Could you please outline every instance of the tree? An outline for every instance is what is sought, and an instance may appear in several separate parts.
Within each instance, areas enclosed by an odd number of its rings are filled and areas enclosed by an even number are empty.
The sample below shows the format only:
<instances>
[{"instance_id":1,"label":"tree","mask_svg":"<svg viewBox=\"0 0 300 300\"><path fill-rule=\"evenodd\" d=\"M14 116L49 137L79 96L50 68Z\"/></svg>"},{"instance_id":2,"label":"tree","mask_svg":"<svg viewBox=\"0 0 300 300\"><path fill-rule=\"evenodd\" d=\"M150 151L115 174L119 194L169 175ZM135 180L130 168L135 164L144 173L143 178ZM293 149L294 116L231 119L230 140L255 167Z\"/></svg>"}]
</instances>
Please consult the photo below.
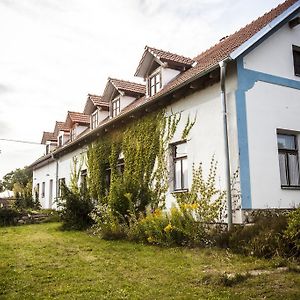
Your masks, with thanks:
<instances>
[{"instance_id":1,"label":"tree","mask_svg":"<svg viewBox=\"0 0 300 300\"><path fill-rule=\"evenodd\" d=\"M27 167L25 167L21 169L19 168L4 175L2 182L2 186L4 190L12 190L14 189L14 185L17 184L22 188L25 188L28 183L32 178L32 170Z\"/></svg>"}]
</instances>

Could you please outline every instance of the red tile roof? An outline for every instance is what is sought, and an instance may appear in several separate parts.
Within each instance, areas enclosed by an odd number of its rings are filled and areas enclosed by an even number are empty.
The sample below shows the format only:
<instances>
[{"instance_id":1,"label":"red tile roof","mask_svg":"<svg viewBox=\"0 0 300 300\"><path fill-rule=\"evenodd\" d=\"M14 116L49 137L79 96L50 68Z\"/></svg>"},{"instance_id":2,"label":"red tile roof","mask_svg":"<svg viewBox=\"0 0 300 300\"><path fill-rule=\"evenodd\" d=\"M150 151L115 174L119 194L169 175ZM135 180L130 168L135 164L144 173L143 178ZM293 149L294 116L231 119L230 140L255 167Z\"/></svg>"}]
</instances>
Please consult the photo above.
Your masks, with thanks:
<instances>
[{"instance_id":1,"label":"red tile roof","mask_svg":"<svg viewBox=\"0 0 300 300\"><path fill-rule=\"evenodd\" d=\"M69 128L65 122L56 121L54 131L54 133L53 133L56 138L57 136L59 131L69 132L70 130L70 126Z\"/></svg>"},{"instance_id":2,"label":"red tile roof","mask_svg":"<svg viewBox=\"0 0 300 300\"><path fill-rule=\"evenodd\" d=\"M109 82L110 82L114 85L117 90L127 92L132 92L137 94L144 95L146 91L146 87L145 85L133 82L131 82L123 80L111 78L109 78Z\"/></svg>"},{"instance_id":3,"label":"red tile roof","mask_svg":"<svg viewBox=\"0 0 300 300\"><path fill-rule=\"evenodd\" d=\"M45 132L44 130L43 134L41 144L46 144L47 141L57 141L57 138L55 137L53 132Z\"/></svg>"},{"instance_id":4,"label":"red tile roof","mask_svg":"<svg viewBox=\"0 0 300 300\"><path fill-rule=\"evenodd\" d=\"M89 125L90 123L90 116L79 112L74 112L68 111L67 120L66 118L66 123L69 124L69 119L73 124L76 123L83 124L85 125Z\"/></svg>"},{"instance_id":5,"label":"red tile roof","mask_svg":"<svg viewBox=\"0 0 300 300\"><path fill-rule=\"evenodd\" d=\"M88 94L88 99L90 99L94 105L95 106L105 107L109 107L109 104L107 102L103 101L102 100L102 96L95 95L91 94Z\"/></svg>"},{"instance_id":6,"label":"red tile roof","mask_svg":"<svg viewBox=\"0 0 300 300\"><path fill-rule=\"evenodd\" d=\"M204 72L209 70L214 67L217 67L219 62L229 57L230 54L269 23L281 14L291 6L299 0L288 0L286 1L262 16L234 33L207 50L198 55L194 59L197 63L196 65L185 72L180 74L173 80L168 83L165 87L152 97L149 100L156 98L187 82L191 80L198 75L200 75Z\"/></svg>"}]
</instances>

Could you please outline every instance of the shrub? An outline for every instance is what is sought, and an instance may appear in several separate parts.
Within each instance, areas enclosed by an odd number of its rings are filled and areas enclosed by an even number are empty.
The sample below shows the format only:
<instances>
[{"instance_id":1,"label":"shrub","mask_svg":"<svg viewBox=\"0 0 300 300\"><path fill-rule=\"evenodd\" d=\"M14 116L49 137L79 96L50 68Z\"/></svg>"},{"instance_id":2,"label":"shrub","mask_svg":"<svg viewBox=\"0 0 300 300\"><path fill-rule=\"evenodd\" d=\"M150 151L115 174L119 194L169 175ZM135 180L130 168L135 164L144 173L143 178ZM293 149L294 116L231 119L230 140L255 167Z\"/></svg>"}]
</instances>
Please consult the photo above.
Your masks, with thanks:
<instances>
[{"instance_id":1,"label":"shrub","mask_svg":"<svg viewBox=\"0 0 300 300\"><path fill-rule=\"evenodd\" d=\"M227 232L217 228L213 233L214 233L213 241L216 246L229 248L235 252L247 255L251 255L259 257L270 258L276 256L280 256L287 257L291 256L291 249L290 244L284 233L287 227L287 216L281 213L274 211L266 210L268 211L259 211L254 216L254 224L238 225L234 226L231 231Z\"/></svg>"},{"instance_id":2,"label":"shrub","mask_svg":"<svg viewBox=\"0 0 300 300\"><path fill-rule=\"evenodd\" d=\"M298 207L295 211L291 212L288 216L288 223L286 231L284 233L285 236L289 241L290 242L295 255L299 257L300 255L300 207Z\"/></svg>"},{"instance_id":3,"label":"shrub","mask_svg":"<svg viewBox=\"0 0 300 300\"><path fill-rule=\"evenodd\" d=\"M13 225L17 224L18 217L21 215L17 210L10 208L0 208L0 226L6 226Z\"/></svg>"},{"instance_id":4,"label":"shrub","mask_svg":"<svg viewBox=\"0 0 300 300\"><path fill-rule=\"evenodd\" d=\"M60 201L58 201L58 205L61 209L61 216L63 223L63 229L72 230L83 230L89 227L93 224L93 219L89 216L93 209L93 203L86 194L80 194L72 191L67 187L63 183L62 188L62 197Z\"/></svg>"},{"instance_id":5,"label":"shrub","mask_svg":"<svg viewBox=\"0 0 300 300\"><path fill-rule=\"evenodd\" d=\"M123 239L127 236L128 226L126 222L120 222L120 218L116 217L112 211L109 205L105 204L99 204L93 210L90 215L93 220L94 224L92 228L92 232L97 235L106 240L114 240Z\"/></svg>"}]
</instances>

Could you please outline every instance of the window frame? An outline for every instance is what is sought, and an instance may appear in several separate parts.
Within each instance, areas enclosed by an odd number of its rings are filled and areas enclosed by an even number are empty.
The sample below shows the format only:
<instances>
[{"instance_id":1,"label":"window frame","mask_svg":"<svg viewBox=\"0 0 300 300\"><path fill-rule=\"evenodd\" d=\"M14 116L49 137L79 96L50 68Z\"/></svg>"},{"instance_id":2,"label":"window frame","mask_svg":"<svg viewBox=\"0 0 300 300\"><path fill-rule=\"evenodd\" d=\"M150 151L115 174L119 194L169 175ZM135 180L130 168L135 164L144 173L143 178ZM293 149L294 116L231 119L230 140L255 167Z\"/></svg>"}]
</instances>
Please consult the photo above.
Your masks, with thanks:
<instances>
[{"instance_id":1,"label":"window frame","mask_svg":"<svg viewBox=\"0 0 300 300\"><path fill-rule=\"evenodd\" d=\"M98 110L96 110L96 111L92 113L91 118L91 128L94 129L98 126L99 122Z\"/></svg>"},{"instance_id":2,"label":"window frame","mask_svg":"<svg viewBox=\"0 0 300 300\"><path fill-rule=\"evenodd\" d=\"M42 182L42 187L41 194L41 198L45 198L45 182Z\"/></svg>"},{"instance_id":3,"label":"window frame","mask_svg":"<svg viewBox=\"0 0 300 300\"><path fill-rule=\"evenodd\" d=\"M292 45L293 59L294 71L294 75L299 77L300 75L300 47L295 45Z\"/></svg>"},{"instance_id":4,"label":"window frame","mask_svg":"<svg viewBox=\"0 0 300 300\"><path fill-rule=\"evenodd\" d=\"M150 97L156 94L162 87L162 72L160 68L154 72L149 76L148 83L148 89L149 95ZM157 75L159 75L159 81L157 81ZM154 79L154 83L152 86L152 79ZM152 94L152 91L152 87L154 87L154 90Z\"/></svg>"},{"instance_id":5,"label":"window frame","mask_svg":"<svg viewBox=\"0 0 300 300\"><path fill-rule=\"evenodd\" d=\"M172 156L173 176L173 192L184 192L188 191L188 173L187 173L185 178L183 168L183 161L188 162L188 157L187 150L185 155L177 156L176 153L176 149L179 145L186 144L186 148L187 146L187 142L188 141L185 140L177 142L171 144ZM177 179L176 174L176 164L179 160L180 162L180 188L176 188ZM186 187L185 184L185 180L186 179ZM188 168L187 167L187 172L188 172Z\"/></svg>"},{"instance_id":6,"label":"window frame","mask_svg":"<svg viewBox=\"0 0 300 300\"><path fill-rule=\"evenodd\" d=\"M114 117L118 116L121 110L120 99L120 97L118 97L114 99L113 98L111 106L112 108L112 115L110 116Z\"/></svg>"},{"instance_id":7,"label":"window frame","mask_svg":"<svg viewBox=\"0 0 300 300\"><path fill-rule=\"evenodd\" d=\"M282 171L282 170L279 163L280 178L281 188L284 189L300 189L300 176L299 155L299 150L298 139L297 134L282 132L277 132L277 136L276 134L277 139L278 157L280 163L280 161L279 154L284 155L285 160L285 170ZM295 185L291 184L290 179L289 155L294 155L296 158L296 164L298 171L298 185ZM293 149L279 148L278 143L278 136L280 135L285 136L289 136L294 138L294 142L295 148ZM282 184L281 176L281 172L282 172L285 171L286 181L287 179L287 184Z\"/></svg>"}]
</instances>

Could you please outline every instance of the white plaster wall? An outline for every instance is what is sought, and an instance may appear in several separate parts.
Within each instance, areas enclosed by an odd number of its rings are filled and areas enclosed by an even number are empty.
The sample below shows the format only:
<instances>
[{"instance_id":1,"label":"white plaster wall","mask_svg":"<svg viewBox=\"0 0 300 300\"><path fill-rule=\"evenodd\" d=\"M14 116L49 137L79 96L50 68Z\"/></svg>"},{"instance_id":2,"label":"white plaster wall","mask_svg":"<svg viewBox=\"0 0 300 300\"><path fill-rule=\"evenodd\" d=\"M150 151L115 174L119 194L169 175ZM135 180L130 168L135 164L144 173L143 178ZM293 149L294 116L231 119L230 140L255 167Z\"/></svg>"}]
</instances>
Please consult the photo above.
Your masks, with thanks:
<instances>
[{"instance_id":1,"label":"white plaster wall","mask_svg":"<svg viewBox=\"0 0 300 300\"><path fill-rule=\"evenodd\" d=\"M293 28L289 28L288 24L286 24L263 42L247 55L244 58L244 67L248 69L255 70L261 72L267 73L272 75L284 77L295 80L300 80L300 77L294 75L294 70L292 49L292 45L300 46L300 25Z\"/></svg>"},{"instance_id":2,"label":"white plaster wall","mask_svg":"<svg viewBox=\"0 0 300 300\"><path fill-rule=\"evenodd\" d=\"M56 162L52 162L38 169L33 170L33 196L35 195L34 191L37 185L38 183L39 185L39 200L41 204L42 208L53 208L55 209L57 207L55 202L56 190ZM53 180L52 197L50 200L50 180ZM46 196L42 197L42 183L45 182L45 195Z\"/></svg>"},{"instance_id":3,"label":"white plaster wall","mask_svg":"<svg viewBox=\"0 0 300 300\"><path fill-rule=\"evenodd\" d=\"M192 172L193 162L197 166L202 162L205 177L209 170L212 157L214 156L218 163L216 187L220 189L225 190L226 179L225 174L225 158L224 145L223 122L223 117L220 93L220 82L206 89L195 93L167 107L167 114L181 112L181 119L172 142L176 142L181 140L182 132L189 116L192 121L196 115L196 122L191 131L188 137L187 143L188 167L188 184L191 188L192 180ZM234 69L230 67L230 71L227 76L226 85L227 92L229 136L230 144L231 168L232 172L237 171L239 164L238 153L237 126L235 108L236 75ZM172 193L172 182L170 182L170 190L168 193L166 203L167 209L176 203ZM237 182L237 189L239 189L239 182Z\"/></svg>"},{"instance_id":4,"label":"white plaster wall","mask_svg":"<svg viewBox=\"0 0 300 300\"><path fill-rule=\"evenodd\" d=\"M180 72L181 71L171 69L169 68L161 68L162 78L162 87L163 87L169 82L177 76Z\"/></svg>"},{"instance_id":5,"label":"white plaster wall","mask_svg":"<svg viewBox=\"0 0 300 300\"><path fill-rule=\"evenodd\" d=\"M87 129L87 126L77 125L75 125L75 138L79 135L85 130Z\"/></svg>"},{"instance_id":6,"label":"white plaster wall","mask_svg":"<svg viewBox=\"0 0 300 300\"><path fill-rule=\"evenodd\" d=\"M104 110L101 110L97 109L98 117L98 121L99 123L109 116L109 112Z\"/></svg>"},{"instance_id":7,"label":"white plaster wall","mask_svg":"<svg viewBox=\"0 0 300 300\"><path fill-rule=\"evenodd\" d=\"M75 158L76 157L78 162L77 166L79 167L81 161L83 162L81 170L82 169L83 170L87 168L86 165L86 154L87 148L80 148L59 158L58 161L59 165L58 172L58 179L65 178L65 182L68 187L70 184L71 174L73 166L73 158Z\"/></svg>"},{"instance_id":8,"label":"white plaster wall","mask_svg":"<svg viewBox=\"0 0 300 300\"><path fill-rule=\"evenodd\" d=\"M127 96L120 96L120 109L121 111L130 104L134 101L135 101L136 98Z\"/></svg>"},{"instance_id":9,"label":"white plaster wall","mask_svg":"<svg viewBox=\"0 0 300 300\"><path fill-rule=\"evenodd\" d=\"M283 129L292 130L300 133L300 91L295 89L270 84L262 82L257 82L253 88L246 93L247 122L248 130L249 159L252 205L253 209L264 208L286 208L295 206L300 204L300 190L285 190L281 189L278 157L276 129Z\"/></svg>"}]
</instances>

